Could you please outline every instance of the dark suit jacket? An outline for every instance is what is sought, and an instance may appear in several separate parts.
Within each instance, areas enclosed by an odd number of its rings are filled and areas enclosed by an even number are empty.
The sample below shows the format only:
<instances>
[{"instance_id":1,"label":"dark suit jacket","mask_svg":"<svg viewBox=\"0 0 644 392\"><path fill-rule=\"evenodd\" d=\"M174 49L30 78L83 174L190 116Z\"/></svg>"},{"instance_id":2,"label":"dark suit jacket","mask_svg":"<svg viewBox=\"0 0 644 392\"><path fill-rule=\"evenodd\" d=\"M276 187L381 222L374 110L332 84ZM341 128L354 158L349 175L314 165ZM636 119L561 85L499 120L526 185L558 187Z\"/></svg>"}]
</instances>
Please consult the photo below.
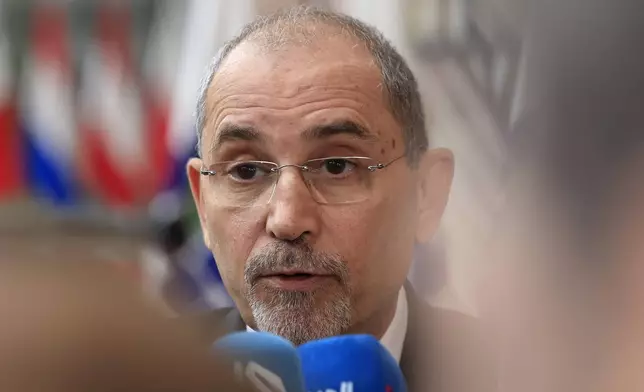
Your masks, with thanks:
<instances>
[{"instance_id":1,"label":"dark suit jacket","mask_svg":"<svg viewBox=\"0 0 644 392\"><path fill-rule=\"evenodd\" d=\"M496 376L494 366L495 360L490 346L477 326L475 319L454 311L430 307L416 295L410 285L406 286L409 309L408 327L400 362L400 367L407 381L409 392L491 392L496 390ZM198 316L191 321L199 336L207 344L211 344L219 337L229 332L245 330L246 326L235 308L226 308Z\"/></svg>"}]
</instances>

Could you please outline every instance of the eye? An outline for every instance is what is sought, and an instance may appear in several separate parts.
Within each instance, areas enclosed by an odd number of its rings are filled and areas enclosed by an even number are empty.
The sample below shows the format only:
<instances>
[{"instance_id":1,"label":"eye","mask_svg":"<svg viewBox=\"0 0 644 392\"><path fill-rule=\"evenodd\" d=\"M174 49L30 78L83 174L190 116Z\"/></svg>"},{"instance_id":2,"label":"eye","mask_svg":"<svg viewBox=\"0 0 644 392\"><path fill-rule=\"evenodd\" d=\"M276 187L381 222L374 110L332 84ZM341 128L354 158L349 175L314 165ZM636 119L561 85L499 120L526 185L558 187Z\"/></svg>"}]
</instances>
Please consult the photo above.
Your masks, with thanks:
<instances>
[{"instance_id":1,"label":"eye","mask_svg":"<svg viewBox=\"0 0 644 392\"><path fill-rule=\"evenodd\" d=\"M346 175L352 172L356 168L356 164L346 159L340 158L330 158L322 161L320 169L322 172L327 173L333 176L340 176Z\"/></svg>"},{"instance_id":2,"label":"eye","mask_svg":"<svg viewBox=\"0 0 644 392\"><path fill-rule=\"evenodd\" d=\"M240 162L233 164L226 170L226 174L231 177L235 180L243 182L250 182L266 176L271 173L271 168L268 164L264 164L260 162Z\"/></svg>"}]
</instances>

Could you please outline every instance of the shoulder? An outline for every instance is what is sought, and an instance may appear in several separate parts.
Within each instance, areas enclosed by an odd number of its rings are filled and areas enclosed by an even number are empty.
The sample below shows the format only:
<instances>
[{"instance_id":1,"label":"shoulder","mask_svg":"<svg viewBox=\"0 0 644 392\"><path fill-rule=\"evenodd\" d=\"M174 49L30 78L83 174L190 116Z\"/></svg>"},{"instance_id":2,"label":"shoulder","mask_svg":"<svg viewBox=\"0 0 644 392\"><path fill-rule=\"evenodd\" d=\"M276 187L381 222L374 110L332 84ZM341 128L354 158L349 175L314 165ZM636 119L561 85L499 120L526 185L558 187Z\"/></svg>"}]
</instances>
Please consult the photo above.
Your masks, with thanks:
<instances>
[{"instance_id":1,"label":"shoulder","mask_svg":"<svg viewBox=\"0 0 644 392\"><path fill-rule=\"evenodd\" d=\"M409 313L408 326L408 338L419 343L443 346L460 346L465 349L476 345L485 344L486 338L481 324L477 318L458 311L432 306L417 296L410 284L406 286Z\"/></svg>"},{"instance_id":2,"label":"shoulder","mask_svg":"<svg viewBox=\"0 0 644 392\"><path fill-rule=\"evenodd\" d=\"M405 347L406 364L400 364L407 366L412 374L412 379L422 376L422 384L436 385L435 391L492 391L496 389L496 356L493 343L476 318L456 311L432 307L421 301L416 301L410 311L410 316Z\"/></svg>"}]
</instances>

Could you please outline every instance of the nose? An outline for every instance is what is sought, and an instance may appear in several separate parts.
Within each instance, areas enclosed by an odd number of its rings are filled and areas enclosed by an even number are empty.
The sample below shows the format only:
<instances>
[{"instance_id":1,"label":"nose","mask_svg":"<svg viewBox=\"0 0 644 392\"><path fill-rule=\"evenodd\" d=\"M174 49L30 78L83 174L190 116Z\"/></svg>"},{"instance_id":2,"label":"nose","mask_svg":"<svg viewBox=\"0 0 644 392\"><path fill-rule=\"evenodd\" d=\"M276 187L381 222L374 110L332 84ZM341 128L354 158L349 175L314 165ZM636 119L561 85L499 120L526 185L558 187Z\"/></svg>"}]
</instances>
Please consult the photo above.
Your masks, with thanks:
<instances>
[{"instance_id":1,"label":"nose","mask_svg":"<svg viewBox=\"0 0 644 392\"><path fill-rule=\"evenodd\" d=\"M312 197L305 181L297 168L282 169L277 181L272 198L269 204L269 213L266 222L266 231L273 238L286 241L295 241L302 238L318 235L320 224L318 214L319 206Z\"/></svg>"}]
</instances>

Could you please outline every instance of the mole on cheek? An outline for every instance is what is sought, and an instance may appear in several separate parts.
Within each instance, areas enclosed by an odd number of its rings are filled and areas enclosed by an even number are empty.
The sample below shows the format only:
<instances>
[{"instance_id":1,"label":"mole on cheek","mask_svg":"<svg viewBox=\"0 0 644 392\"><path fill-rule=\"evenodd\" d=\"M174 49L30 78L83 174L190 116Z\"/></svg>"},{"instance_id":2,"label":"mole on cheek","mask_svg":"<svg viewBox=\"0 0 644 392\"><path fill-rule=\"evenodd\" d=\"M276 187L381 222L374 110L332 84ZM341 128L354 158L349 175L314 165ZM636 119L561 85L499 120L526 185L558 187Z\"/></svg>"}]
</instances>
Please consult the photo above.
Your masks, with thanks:
<instances>
[{"instance_id":1,"label":"mole on cheek","mask_svg":"<svg viewBox=\"0 0 644 392\"><path fill-rule=\"evenodd\" d=\"M385 150L383 147L381 150L381 154L384 155L385 155Z\"/></svg>"},{"instance_id":2,"label":"mole on cheek","mask_svg":"<svg viewBox=\"0 0 644 392\"><path fill-rule=\"evenodd\" d=\"M391 144L392 142L392 147L394 150L396 146L396 142L395 139L392 139Z\"/></svg>"}]
</instances>

